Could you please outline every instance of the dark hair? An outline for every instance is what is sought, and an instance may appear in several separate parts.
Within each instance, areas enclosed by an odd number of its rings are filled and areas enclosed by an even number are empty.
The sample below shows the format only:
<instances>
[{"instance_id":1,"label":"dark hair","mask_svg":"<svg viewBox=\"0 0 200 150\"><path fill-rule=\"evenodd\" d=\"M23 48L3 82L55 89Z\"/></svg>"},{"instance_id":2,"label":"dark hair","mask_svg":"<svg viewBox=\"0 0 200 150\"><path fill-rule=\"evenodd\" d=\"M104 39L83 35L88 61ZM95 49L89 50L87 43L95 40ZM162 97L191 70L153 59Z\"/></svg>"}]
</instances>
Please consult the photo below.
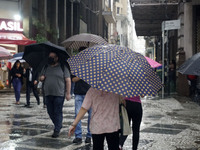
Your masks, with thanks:
<instances>
[{"instance_id":1,"label":"dark hair","mask_svg":"<svg viewBox=\"0 0 200 150\"><path fill-rule=\"evenodd\" d=\"M55 53L58 58L59 56L58 52L54 51L50 51L49 54L51 53Z\"/></svg>"},{"instance_id":2,"label":"dark hair","mask_svg":"<svg viewBox=\"0 0 200 150\"><path fill-rule=\"evenodd\" d=\"M18 60L14 63L13 68L16 68L17 63L20 63L19 69L21 66L21 62Z\"/></svg>"},{"instance_id":3,"label":"dark hair","mask_svg":"<svg viewBox=\"0 0 200 150\"><path fill-rule=\"evenodd\" d=\"M87 48L88 47L81 47L77 50L80 52Z\"/></svg>"}]
</instances>

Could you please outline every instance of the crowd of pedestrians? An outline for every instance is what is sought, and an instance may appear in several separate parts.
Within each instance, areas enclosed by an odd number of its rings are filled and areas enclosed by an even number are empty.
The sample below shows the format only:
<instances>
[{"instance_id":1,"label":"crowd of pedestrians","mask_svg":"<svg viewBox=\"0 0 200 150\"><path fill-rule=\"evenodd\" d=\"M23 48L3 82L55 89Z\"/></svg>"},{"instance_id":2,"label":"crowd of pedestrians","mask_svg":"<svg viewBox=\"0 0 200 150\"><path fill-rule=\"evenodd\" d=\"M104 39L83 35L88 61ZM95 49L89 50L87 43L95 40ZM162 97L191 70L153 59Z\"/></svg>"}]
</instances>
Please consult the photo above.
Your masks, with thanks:
<instances>
[{"instance_id":1,"label":"crowd of pedestrians","mask_svg":"<svg viewBox=\"0 0 200 150\"><path fill-rule=\"evenodd\" d=\"M121 133L120 126L119 107L120 101L123 97L117 94L112 93L99 90L93 88L83 80L75 76L71 75L67 67L62 65L59 61L59 57L57 53L51 50L48 57L48 64L44 66L41 72L37 72L30 66L26 69L22 68L20 61L16 61L12 69L11 68L12 83L14 88L16 101L17 106L20 102L20 93L23 83L23 77L26 78L26 103L25 107L31 108L30 103L30 94L32 91L37 101L37 104L40 105L40 100L37 87L38 81L42 82L43 86L43 91L45 102L44 104L46 105L48 114L54 126L54 130L51 138L58 138L62 127L63 115L63 108L64 100L71 100L71 94L74 93L75 97L75 119L71 125L69 129L68 135L70 136L75 132L75 138L72 142L76 144L82 143L82 129L81 120L86 113L88 114L87 134L85 138L85 143L92 143L94 150L104 150L104 139L106 139L109 150L122 150L125 141L128 135L124 135ZM142 107L140 97L134 97L132 98L125 98L126 103L125 105L127 110L129 122L130 126L132 120L133 144L132 149L136 150L139 142L139 135L140 125L142 118ZM71 83L75 84L72 93L71 90ZM83 50L84 48L80 48L79 52Z\"/></svg>"}]
</instances>

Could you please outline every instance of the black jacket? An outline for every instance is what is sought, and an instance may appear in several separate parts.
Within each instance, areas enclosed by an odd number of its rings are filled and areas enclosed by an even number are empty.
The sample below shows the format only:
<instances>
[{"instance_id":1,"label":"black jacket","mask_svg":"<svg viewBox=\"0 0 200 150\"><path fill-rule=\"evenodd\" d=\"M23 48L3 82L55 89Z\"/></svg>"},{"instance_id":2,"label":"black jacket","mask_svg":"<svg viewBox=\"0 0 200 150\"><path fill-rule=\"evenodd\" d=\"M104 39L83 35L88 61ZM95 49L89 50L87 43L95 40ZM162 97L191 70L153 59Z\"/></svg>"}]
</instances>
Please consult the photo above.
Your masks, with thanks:
<instances>
[{"instance_id":1,"label":"black jacket","mask_svg":"<svg viewBox=\"0 0 200 150\"><path fill-rule=\"evenodd\" d=\"M32 87L34 84L35 79L37 82L38 80L38 75L39 75L37 71L36 73L33 69L32 72L32 80L30 83L29 79L29 75L31 70L29 69L31 68L27 68L25 73L24 76L26 79L26 84L31 84Z\"/></svg>"},{"instance_id":2,"label":"black jacket","mask_svg":"<svg viewBox=\"0 0 200 150\"><path fill-rule=\"evenodd\" d=\"M11 82L12 82L14 78L19 78L22 84L23 84L23 68L21 67L18 68L20 69L17 69L13 67L10 72L11 76ZM20 76L22 77L17 77L16 75L17 73L22 75Z\"/></svg>"}]
</instances>

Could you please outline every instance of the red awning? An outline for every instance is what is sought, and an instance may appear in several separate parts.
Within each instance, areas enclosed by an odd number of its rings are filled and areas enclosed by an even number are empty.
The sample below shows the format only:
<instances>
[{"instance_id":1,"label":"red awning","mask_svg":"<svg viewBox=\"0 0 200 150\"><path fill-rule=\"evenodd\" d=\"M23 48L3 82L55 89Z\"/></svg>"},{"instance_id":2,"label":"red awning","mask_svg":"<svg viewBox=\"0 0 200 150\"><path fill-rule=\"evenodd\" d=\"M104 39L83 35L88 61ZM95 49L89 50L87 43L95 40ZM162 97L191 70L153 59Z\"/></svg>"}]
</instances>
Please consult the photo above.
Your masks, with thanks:
<instances>
[{"instance_id":1,"label":"red awning","mask_svg":"<svg viewBox=\"0 0 200 150\"><path fill-rule=\"evenodd\" d=\"M27 45L31 44L36 43L36 41L30 40L27 38L21 33L12 33L0 32L0 44L10 44L23 45Z\"/></svg>"}]
</instances>

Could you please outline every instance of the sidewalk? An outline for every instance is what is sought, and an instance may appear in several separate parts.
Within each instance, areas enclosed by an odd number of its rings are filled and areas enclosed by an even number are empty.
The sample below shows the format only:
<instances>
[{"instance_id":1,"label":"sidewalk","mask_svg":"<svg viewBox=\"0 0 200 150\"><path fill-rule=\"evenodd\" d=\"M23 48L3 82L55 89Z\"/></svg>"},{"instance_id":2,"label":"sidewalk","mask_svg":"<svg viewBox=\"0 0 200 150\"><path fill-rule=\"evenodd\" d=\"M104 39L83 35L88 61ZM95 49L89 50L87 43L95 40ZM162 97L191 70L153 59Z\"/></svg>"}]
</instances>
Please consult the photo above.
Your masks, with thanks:
<instances>
[{"instance_id":1,"label":"sidewalk","mask_svg":"<svg viewBox=\"0 0 200 150\"><path fill-rule=\"evenodd\" d=\"M51 138L53 127L46 111L42 105L37 106L35 98L31 97L31 102L32 108L28 108L24 107L25 101L25 94L22 93L21 98L21 105L14 105L15 100L13 93L0 93L0 150L57 150L55 149L64 150L91 150L90 146L85 144L84 142L87 129L87 117L84 117L83 122L83 143L80 145L74 145L72 141L74 137L68 138L67 133L68 129L74 118L74 100L65 101L63 112L64 115L62 132L59 138L55 139ZM143 111L143 118L141 126L140 139L138 150L200 150L200 106L184 97L177 97L178 101L174 98L156 99L142 99ZM132 135L130 135L124 145L124 150L131 150L131 143Z\"/></svg>"}]
</instances>

